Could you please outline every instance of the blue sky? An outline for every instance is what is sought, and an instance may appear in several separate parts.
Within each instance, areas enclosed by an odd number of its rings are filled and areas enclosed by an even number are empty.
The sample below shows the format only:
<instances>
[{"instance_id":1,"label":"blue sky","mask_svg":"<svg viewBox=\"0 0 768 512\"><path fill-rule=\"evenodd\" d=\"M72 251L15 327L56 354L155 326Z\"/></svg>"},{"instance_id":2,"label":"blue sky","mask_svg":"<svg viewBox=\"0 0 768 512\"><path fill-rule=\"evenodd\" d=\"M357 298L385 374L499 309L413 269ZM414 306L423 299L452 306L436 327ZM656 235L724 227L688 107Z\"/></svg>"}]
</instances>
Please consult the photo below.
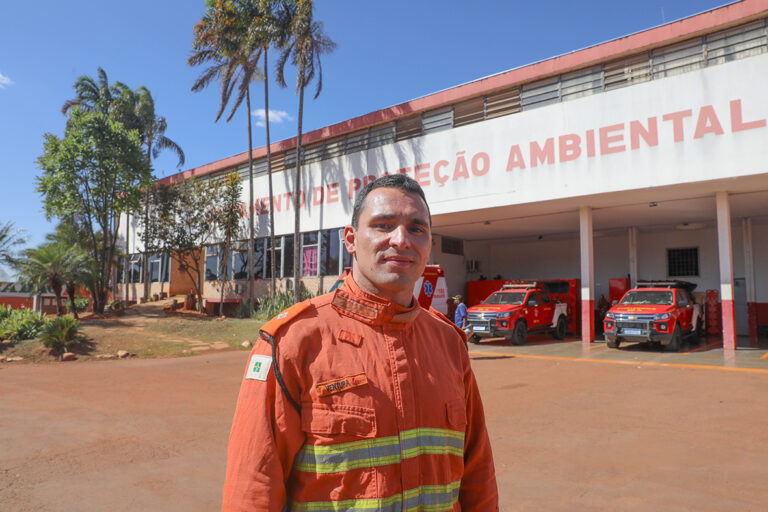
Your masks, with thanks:
<instances>
[{"instance_id":1,"label":"blue sky","mask_svg":"<svg viewBox=\"0 0 768 512\"><path fill-rule=\"evenodd\" d=\"M201 70L185 64L191 49L192 29L204 11L204 0L140 0L117 2L40 0L36 2L4 2L0 12L0 224L10 220L26 234L28 247L40 244L56 223L45 220L40 195L35 191L36 159L41 153L45 132L62 135L66 118L59 112L64 101L73 97L72 85L79 75L95 76L99 65L107 72L110 82L121 81L134 88L144 85L153 92L157 113L168 118L167 136L179 143L186 155L184 170L247 151L246 112L244 105L231 121L214 123L219 98L216 83L200 94L189 90ZM316 15L339 48L323 59L324 85L320 98L305 103L304 128L308 131L502 71L596 44L724 5L724 0L625 1L607 0L517 2L481 0L403 1L317 0ZM297 103L289 74L289 89L281 90L270 83L270 106L273 111L271 128L273 141L295 136ZM161 177L177 172L176 159L168 153L153 162L155 175ZM263 84L252 88L254 122L263 119ZM263 129L254 127L254 148L264 145Z\"/></svg>"}]
</instances>

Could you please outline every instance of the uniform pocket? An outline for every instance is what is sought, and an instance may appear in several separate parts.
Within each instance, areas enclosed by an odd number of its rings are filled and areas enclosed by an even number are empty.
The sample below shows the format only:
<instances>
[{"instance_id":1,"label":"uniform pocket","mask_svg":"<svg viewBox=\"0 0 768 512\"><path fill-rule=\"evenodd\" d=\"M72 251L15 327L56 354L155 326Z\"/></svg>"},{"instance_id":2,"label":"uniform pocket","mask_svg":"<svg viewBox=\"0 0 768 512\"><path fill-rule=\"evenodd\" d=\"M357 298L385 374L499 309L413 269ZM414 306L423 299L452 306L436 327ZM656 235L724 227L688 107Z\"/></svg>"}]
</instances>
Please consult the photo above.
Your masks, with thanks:
<instances>
[{"instance_id":1,"label":"uniform pocket","mask_svg":"<svg viewBox=\"0 0 768 512\"><path fill-rule=\"evenodd\" d=\"M313 403L303 403L301 412L302 430L307 433L327 435L344 435L362 438L370 438L376 436L376 418L374 409L364 407L335 404Z\"/></svg>"},{"instance_id":2,"label":"uniform pocket","mask_svg":"<svg viewBox=\"0 0 768 512\"><path fill-rule=\"evenodd\" d=\"M446 412L448 423L454 427L465 427L467 423L465 404L464 400L458 398L457 400L453 400L446 403Z\"/></svg>"}]
</instances>

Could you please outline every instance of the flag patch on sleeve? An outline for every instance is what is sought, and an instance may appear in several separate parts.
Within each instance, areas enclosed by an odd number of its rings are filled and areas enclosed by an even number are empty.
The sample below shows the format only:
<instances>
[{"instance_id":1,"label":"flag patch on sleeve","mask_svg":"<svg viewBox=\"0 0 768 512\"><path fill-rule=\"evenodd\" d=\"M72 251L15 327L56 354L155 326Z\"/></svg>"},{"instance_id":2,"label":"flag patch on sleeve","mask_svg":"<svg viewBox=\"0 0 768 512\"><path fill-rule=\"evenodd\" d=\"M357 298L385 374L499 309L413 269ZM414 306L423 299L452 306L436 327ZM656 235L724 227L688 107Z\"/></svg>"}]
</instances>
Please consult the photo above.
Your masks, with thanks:
<instances>
[{"instance_id":1,"label":"flag patch on sleeve","mask_svg":"<svg viewBox=\"0 0 768 512\"><path fill-rule=\"evenodd\" d=\"M251 379L263 381L266 381L272 362L272 357L270 356L256 354L251 356L248 369L246 375L246 379Z\"/></svg>"}]
</instances>

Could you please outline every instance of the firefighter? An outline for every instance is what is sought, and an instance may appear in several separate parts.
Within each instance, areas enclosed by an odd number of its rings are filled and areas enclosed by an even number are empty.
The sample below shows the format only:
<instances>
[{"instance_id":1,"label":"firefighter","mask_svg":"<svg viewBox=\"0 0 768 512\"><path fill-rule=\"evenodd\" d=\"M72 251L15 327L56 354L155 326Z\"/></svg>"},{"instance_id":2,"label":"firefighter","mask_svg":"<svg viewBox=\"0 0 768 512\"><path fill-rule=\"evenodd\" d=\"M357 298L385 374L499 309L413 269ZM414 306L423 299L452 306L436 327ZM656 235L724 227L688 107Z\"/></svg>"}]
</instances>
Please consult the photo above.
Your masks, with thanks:
<instances>
[{"instance_id":1,"label":"firefighter","mask_svg":"<svg viewBox=\"0 0 768 512\"><path fill-rule=\"evenodd\" d=\"M223 494L223 510L265 512L331 510L405 511L412 510L486 512L499 510L493 459L481 402L461 330L440 314L422 309L411 294L431 251L431 218L422 189L413 179L397 174L384 176L365 187L354 204L351 225L344 230L345 245L353 258L352 277L334 292L292 306L263 326L259 342L253 348L241 387L229 442L226 479Z\"/></svg>"}]
</instances>

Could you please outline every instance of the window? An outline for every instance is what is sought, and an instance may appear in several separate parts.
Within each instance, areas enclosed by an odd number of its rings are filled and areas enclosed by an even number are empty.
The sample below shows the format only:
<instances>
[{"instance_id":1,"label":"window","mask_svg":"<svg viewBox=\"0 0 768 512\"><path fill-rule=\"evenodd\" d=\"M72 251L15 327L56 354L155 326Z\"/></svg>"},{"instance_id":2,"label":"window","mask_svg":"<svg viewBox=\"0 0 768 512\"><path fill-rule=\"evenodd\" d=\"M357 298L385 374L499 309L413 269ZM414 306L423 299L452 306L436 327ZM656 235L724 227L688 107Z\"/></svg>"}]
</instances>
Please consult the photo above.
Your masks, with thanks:
<instances>
[{"instance_id":1,"label":"window","mask_svg":"<svg viewBox=\"0 0 768 512\"><path fill-rule=\"evenodd\" d=\"M441 252L445 254L462 255L464 254L463 248L463 240L443 236L441 244Z\"/></svg>"},{"instance_id":2,"label":"window","mask_svg":"<svg viewBox=\"0 0 768 512\"><path fill-rule=\"evenodd\" d=\"M218 245L211 245L206 248L205 269L205 281L210 281L219 280L220 276L219 257L220 249Z\"/></svg>"},{"instance_id":3,"label":"window","mask_svg":"<svg viewBox=\"0 0 768 512\"><path fill-rule=\"evenodd\" d=\"M266 258L265 253L268 243L268 238L254 239L254 279L263 279L266 275L264 267Z\"/></svg>"},{"instance_id":4,"label":"window","mask_svg":"<svg viewBox=\"0 0 768 512\"><path fill-rule=\"evenodd\" d=\"M159 257L155 257L150 259L149 264L149 268L150 282L160 282L161 276L162 261Z\"/></svg>"},{"instance_id":5,"label":"window","mask_svg":"<svg viewBox=\"0 0 768 512\"><path fill-rule=\"evenodd\" d=\"M522 109L526 110L558 102L559 100L559 77L555 76L547 79L537 81L529 84L523 85L520 97Z\"/></svg>"},{"instance_id":6,"label":"window","mask_svg":"<svg viewBox=\"0 0 768 512\"><path fill-rule=\"evenodd\" d=\"M318 276L318 259L319 245L318 232L302 233L302 256L301 260L302 266L302 276Z\"/></svg>"},{"instance_id":7,"label":"window","mask_svg":"<svg viewBox=\"0 0 768 512\"><path fill-rule=\"evenodd\" d=\"M293 248L293 235L275 236L275 251L276 273L276 278L285 277L293 277L293 257L294 253ZM265 278L271 278L271 251L266 250L266 266L264 274ZM267 237L265 246L269 247L269 239Z\"/></svg>"},{"instance_id":8,"label":"window","mask_svg":"<svg viewBox=\"0 0 768 512\"><path fill-rule=\"evenodd\" d=\"M124 256L120 256L118 260L118 264L116 266L116 274L115 278L117 283L125 283L125 266L126 260Z\"/></svg>"},{"instance_id":9,"label":"window","mask_svg":"<svg viewBox=\"0 0 768 512\"><path fill-rule=\"evenodd\" d=\"M142 260L141 255L132 255L129 266L129 283L142 283Z\"/></svg>"},{"instance_id":10,"label":"window","mask_svg":"<svg viewBox=\"0 0 768 512\"><path fill-rule=\"evenodd\" d=\"M420 115L416 115L396 121L396 140L399 141L409 138L421 136L422 132L422 120Z\"/></svg>"},{"instance_id":11,"label":"window","mask_svg":"<svg viewBox=\"0 0 768 512\"><path fill-rule=\"evenodd\" d=\"M668 277L676 277L699 276L699 256L697 247L691 248L679 248L667 249L667 257Z\"/></svg>"},{"instance_id":12,"label":"window","mask_svg":"<svg viewBox=\"0 0 768 512\"><path fill-rule=\"evenodd\" d=\"M549 304L551 301L550 297L548 293L544 291L540 291L539 294L541 298L542 302L542 304Z\"/></svg>"},{"instance_id":13,"label":"window","mask_svg":"<svg viewBox=\"0 0 768 512\"><path fill-rule=\"evenodd\" d=\"M527 299L527 306L536 306L540 305L540 300L538 294L535 292L530 292Z\"/></svg>"},{"instance_id":14,"label":"window","mask_svg":"<svg viewBox=\"0 0 768 512\"><path fill-rule=\"evenodd\" d=\"M343 235L343 229L330 229L321 232L321 244L322 256L320 260L320 275L330 275L335 276L340 274L342 270L339 264L341 256L341 238Z\"/></svg>"},{"instance_id":15,"label":"window","mask_svg":"<svg viewBox=\"0 0 768 512\"><path fill-rule=\"evenodd\" d=\"M676 291L677 299L677 304L679 307L688 306L689 302L686 293L682 292L679 290Z\"/></svg>"},{"instance_id":16,"label":"window","mask_svg":"<svg viewBox=\"0 0 768 512\"><path fill-rule=\"evenodd\" d=\"M232 244L231 253L231 264L228 269L228 279L243 280L248 278L248 256L247 241Z\"/></svg>"},{"instance_id":17,"label":"window","mask_svg":"<svg viewBox=\"0 0 768 512\"><path fill-rule=\"evenodd\" d=\"M423 133L426 134L444 130L451 128L453 123L453 107L449 107L426 112L422 116Z\"/></svg>"},{"instance_id":18,"label":"window","mask_svg":"<svg viewBox=\"0 0 768 512\"><path fill-rule=\"evenodd\" d=\"M282 243L283 237L274 237L274 251L276 275L275 277L281 277L282 275L281 269L282 257ZM270 242L270 238L265 239L266 253L266 259L265 278L272 278L271 270L272 252Z\"/></svg>"}]
</instances>

